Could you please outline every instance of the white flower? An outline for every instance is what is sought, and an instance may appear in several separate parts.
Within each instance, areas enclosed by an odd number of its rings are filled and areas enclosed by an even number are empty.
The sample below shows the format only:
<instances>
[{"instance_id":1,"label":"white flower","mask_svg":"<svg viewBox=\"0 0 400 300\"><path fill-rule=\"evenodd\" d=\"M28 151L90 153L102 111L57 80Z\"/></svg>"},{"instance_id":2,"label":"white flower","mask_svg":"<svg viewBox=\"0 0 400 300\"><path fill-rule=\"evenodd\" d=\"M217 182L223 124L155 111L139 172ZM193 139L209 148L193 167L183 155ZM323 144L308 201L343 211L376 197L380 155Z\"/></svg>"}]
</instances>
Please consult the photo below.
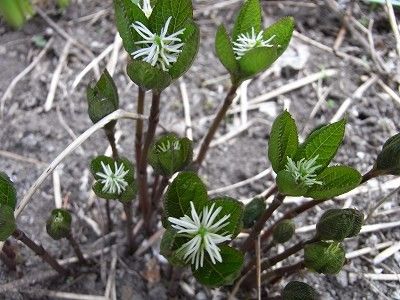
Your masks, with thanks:
<instances>
[{"instance_id":1,"label":"white flower","mask_svg":"<svg viewBox=\"0 0 400 300\"><path fill-rule=\"evenodd\" d=\"M317 158L318 160L318 154L317 156L309 160L302 159L296 163L289 157L287 157L287 162L285 170L289 172L293 177L297 184L308 186L311 186L315 184L322 185L322 182L315 180L316 174L314 174L317 169L320 168L320 165L315 165Z\"/></svg>"},{"instance_id":2,"label":"white flower","mask_svg":"<svg viewBox=\"0 0 400 300\"><path fill-rule=\"evenodd\" d=\"M204 265L204 258L206 251L213 264L223 261L220 253L220 248L216 245L231 240L232 236L226 232L222 233L220 231L229 224L230 214L220 217L218 221L214 222L223 208L221 206L214 210L215 204L214 202L210 208L205 206L199 216L195 209L193 202L190 202L191 210L191 217L186 215L178 219L169 216L168 220L172 223L172 227L178 231L178 234L191 238L191 240L181 246L181 248L177 251L184 254L183 258L186 262L190 262L195 265L196 270Z\"/></svg>"},{"instance_id":3,"label":"white flower","mask_svg":"<svg viewBox=\"0 0 400 300\"><path fill-rule=\"evenodd\" d=\"M142 5L138 4L139 7L143 12L148 19L152 13L152 8L150 2L150 0L143 0L142 3L143 3Z\"/></svg>"},{"instance_id":4,"label":"white flower","mask_svg":"<svg viewBox=\"0 0 400 300\"><path fill-rule=\"evenodd\" d=\"M107 193L116 194L114 193L120 194L125 191L128 184L124 178L129 172L127 169L125 172L124 166L121 162L119 168L117 162L114 163L114 173L109 165L105 165L102 161L101 164L103 172L98 172L95 174L103 179L97 180L103 185L102 191Z\"/></svg>"},{"instance_id":5,"label":"white flower","mask_svg":"<svg viewBox=\"0 0 400 300\"><path fill-rule=\"evenodd\" d=\"M160 152L164 153L171 150L179 150L181 149L181 145L180 145L179 141L174 141L172 144L169 140L165 143L162 143L159 145L157 147L158 152Z\"/></svg>"},{"instance_id":6,"label":"white flower","mask_svg":"<svg viewBox=\"0 0 400 300\"><path fill-rule=\"evenodd\" d=\"M184 44L178 36L184 33L185 29L182 29L170 35L167 35L169 26L173 17L169 17L160 34L152 33L145 25L138 21L131 25L135 30L144 40L136 42L134 43L138 45L143 45L143 48L137 50L131 53L134 59L140 58L144 61L152 65L160 68L164 71L167 71L170 66L176 62Z\"/></svg>"},{"instance_id":7,"label":"white flower","mask_svg":"<svg viewBox=\"0 0 400 300\"><path fill-rule=\"evenodd\" d=\"M233 42L233 49L236 55L236 58L239 59L244 56L247 52L255 48L260 47L273 47L273 45L269 43L275 38L275 34L270 38L268 40L264 40L263 37L263 31L260 31L257 35L253 26L251 32L251 33L242 34L238 35L238 36L237 40Z\"/></svg>"}]
</instances>

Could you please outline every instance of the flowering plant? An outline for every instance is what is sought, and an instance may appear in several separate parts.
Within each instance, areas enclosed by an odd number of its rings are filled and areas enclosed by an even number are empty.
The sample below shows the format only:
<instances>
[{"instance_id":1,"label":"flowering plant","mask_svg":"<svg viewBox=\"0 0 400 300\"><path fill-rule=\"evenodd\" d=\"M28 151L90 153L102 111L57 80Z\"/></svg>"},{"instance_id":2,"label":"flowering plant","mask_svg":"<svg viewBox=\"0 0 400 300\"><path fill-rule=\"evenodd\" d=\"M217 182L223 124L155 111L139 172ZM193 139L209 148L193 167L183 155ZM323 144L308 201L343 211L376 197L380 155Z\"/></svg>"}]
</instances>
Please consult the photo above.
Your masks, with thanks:
<instances>
[{"instance_id":1,"label":"flowering plant","mask_svg":"<svg viewBox=\"0 0 400 300\"><path fill-rule=\"evenodd\" d=\"M330 165L345 137L346 119L316 128L301 143L295 121L287 110L283 112L273 122L268 143L268 158L276 177L276 182L265 194L252 200L246 205L233 198L222 196L210 199L205 185L198 174L218 127L223 120L242 82L269 68L283 53L290 43L294 27L294 19L286 16L263 30L260 0L245 0L239 12L230 35L222 24L216 32L215 53L231 77L231 86L222 104L200 146L197 155L193 155L193 141L172 132L156 137L162 92L189 69L197 53L200 39L199 30L193 18L192 0L114 0L116 24L125 49L130 56L127 68L128 77L138 86L137 113L129 113L120 109L118 89L111 75L105 70L99 80L87 88L88 114L94 125L84 134L89 135L99 129L103 129L112 151L112 157L103 155L93 158L89 166L94 179L93 190L98 197L105 199L109 233L112 223L110 201L117 200L123 205L126 226L127 254L132 254L139 246L133 235L133 201L138 198L138 212L143 220L143 238L154 233L160 221L165 230L160 245L160 252L173 266L184 267L190 266L193 276L202 284L213 287L235 284L234 292L242 284L246 285L245 291L251 291L258 278L268 288L283 277L304 268L323 274L337 274L346 262L343 240L358 235L364 221L363 213L355 209L330 209L323 214L316 225L316 234L312 239L296 243L275 256L269 256L268 250L277 245L290 243L296 226L292 218L329 199L349 192L375 176L400 174L400 133L386 141L371 171L363 175L348 165ZM11 236L23 242L59 273L67 276L70 272L42 247L31 240L17 227L16 218L27 204L28 196L17 206L17 195L13 183L6 174L0 172L0 240L5 241ZM46 230L53 239L68 239L81 264L88 263L73 235L73 218L66 209L55 208L46 222ZM119 118L135 119L135 157L131 159L120 155L115 136L115 127ZM317 294L313 288L302 282L291 282L282 291L283 299L315 299ZM286 212L279 218L272 218L287 196L300 196L313 199ZM304 251L304 258L295 264L277 268L277 264L300 251ZM62 159L58 157L39 179L31 195ZM144 116L146 91L151 92L152 97L149 117ZM258 251L256 256L253 252L255 243ZM263 253L269 257L260 260ZM148 129L144 133L144 120ZM152 177L152 188L148 187Z\"/></svg>"}]
</instances>

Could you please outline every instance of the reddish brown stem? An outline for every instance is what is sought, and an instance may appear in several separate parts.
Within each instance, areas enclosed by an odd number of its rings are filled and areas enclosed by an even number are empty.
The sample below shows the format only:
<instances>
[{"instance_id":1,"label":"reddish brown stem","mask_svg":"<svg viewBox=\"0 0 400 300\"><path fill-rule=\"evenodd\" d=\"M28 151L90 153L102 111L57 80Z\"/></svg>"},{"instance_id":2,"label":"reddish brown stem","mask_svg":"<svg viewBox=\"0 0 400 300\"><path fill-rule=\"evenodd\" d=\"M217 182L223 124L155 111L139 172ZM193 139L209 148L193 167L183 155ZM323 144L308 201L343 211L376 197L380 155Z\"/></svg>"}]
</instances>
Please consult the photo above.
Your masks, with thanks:
<instances>
[{"instance_id":1,"label":"reddish brown stem","mask_svg":"<svg viewBox=\"0 0 400 300\"><path fill-rule=\"evenodd\" d=\"M305 266L303 261L298 262L298 263L291 265L279 268L276 269L266 273L261 276L261 281L263 282L268 279L271 278L270 282L269 280L269 285L276 284L274 283L279 282L282 277L286 277L304 268Z\"/></svg>"},{"instance_id":2,"label":"reddish brown stem","mask_svg":"<svg viewBox=\"0 0 400 300\"><path fill-rule=\"evenodd\" d=\"M150 233L151 231L150 216L151 218L151 201L149 201L148 192L147 171L147 167L148 163L147 161L149 149L154 138L159 119L160 94L153 91L152 103L150 112L148 129L146 134L142 152L140 156L140 162L138 168L139 194L139 203L143 216L145 229Z\"/></svg>"},{"instance_id":3,"label":"reddish brown stem","mask_svg":"<svg viewBox=\"0 0 400 300\"><path fill-rule=\"evenodd\" d=\"M274 199L271 204L258 220L254 226L248 237L244 243L242 244L241 249L244 252L249 251L253 246L255 240L263 228L266 222L272 215L276 210L282 203L285 197L283 194L279 193L277 194L276 194Z\"/></svg>"},{"instance_id":4,"label":"reddish brown stem","mask_svg":"<svg viewBox=\"0 0 400 300\"><path fill-rule=\"evenodd\" d=\"M63 267L58 263L56 259L51 256L43 247L37 244L29 238L26 236L24 232L18 229L16 229L13 234L14 238L20 241L24 244L39 256L56 271L60 274L63 275L68 275L68 270Z\"/></svg>"},{"instance_id":5,"label":"reddish brown stem","mask_svg":"<svg viewBox=\"0 0 400 300\"><path fill-rule=\"evenodd\" d=\"M132 202L130 201L128 202L123 204L124 211L126 219L127 241L128 253L128 254L132 254L134 251L135 247L134 243L133 230L133 223L132 206Z\"/></svg>"},{"instance_id":6,"label":"reddish brown stem","mask_svg":"<svg viewBox=\"0 0 400 300\"><path fill-rule=\"evenodd\" d=\"M139 119L138 119L136 123L135 144L136 162L136 166L138 166L140 162L142 148L143 130L143 120ZM144 109L145 91L141 88L139 86L138 94L137 113L143 115L144 111Z\"/></svg>"},{"instance_id":7,"label":"reddish brown stem","mask_svg":"<svg viewBox=\"0 0 400 300\"><path fill-rule=\"evenodd\" d=\"M77 257L80 264L87 264L87 262L83 255L79 245L76 240L73 236L72 233L69 233L66 238L67 238L71 245L74 250L75 253Z\"/></svg>"},{"instance_id":8,"label":"reddish brown stem","mask_svg":"<svg viewBox=\"0 0 400 300\"><path fill-rule=\"evenodd\" d=\"M230 107L235 96L236 91L238 88L238 84L233 84L227 94L223 104L219 110L201 145L199 153L193 165L194 169L198 170L203 162L205 158L209 148L210 144L213 139L216 132L220 124L224 118L227 112Z\"/></svg>"}]
</instances>

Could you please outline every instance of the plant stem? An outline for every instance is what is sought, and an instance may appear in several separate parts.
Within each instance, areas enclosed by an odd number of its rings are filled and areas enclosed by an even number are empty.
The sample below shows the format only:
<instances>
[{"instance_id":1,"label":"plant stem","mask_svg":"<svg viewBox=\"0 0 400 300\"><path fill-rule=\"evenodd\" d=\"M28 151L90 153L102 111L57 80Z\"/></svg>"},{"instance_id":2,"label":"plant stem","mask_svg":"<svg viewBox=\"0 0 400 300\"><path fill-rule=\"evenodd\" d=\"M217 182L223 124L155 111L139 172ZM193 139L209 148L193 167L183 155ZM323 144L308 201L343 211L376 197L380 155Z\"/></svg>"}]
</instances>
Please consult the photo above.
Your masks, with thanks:
<instances>
[{"instance_id":1,"label":"plant stem","mask_svg":"<svg viewBox=\"0 0 400 300\"><path fill-rule=\"evenodd\" d=\"M110 203L109 201L111 200L106 200L105 203L106 210L107 222L106 229L106 233L110 233L111 232L113 228L113 224L111 216L111 210Z\"/></svg>"},{"instance_id":2,"label":"plant stem","mask_svg":"<svg viewBox=\"0 0 400 300\"><path fill-rule=\"evenodd\" d=\"M136 123L135 144L136 164L136 166L138 166L140 162L142 148L143 130L143 120L138 119ZM138 95L137 112L138 114L142 114L144 113L144 109L145 91L141 88L139 86ZM138 168L137 170L137 175L139 178Z\"/></svg>"},{"instance_id":3,"label":"plant stem","mask_svg":"<svg viewBox=\"0 0 400 300\"><path fill-rule=\"evenodd\" d=\"M73 236L71 232L66 237L70 243L78 259L79 263L86 265L87 264L87 260L84 257L81 250L79 245Z\"/></svg>"},{"instance_id":4,"label":"plant stem","mask_svg":"<svg viewBox=\"0 0 400 300\"><path fill-rule=\"evenodd\" d=\"M149 201L148 192L147 171L147 167L148 163L147 161L149 149L154 138L159 119L160 93L153 91L152 102L149 119L148 129L146 134L138 168L139 194L139 203L143 216L144 226L148 233L152 232L151 231L150 217L151 209L151 201Z\"/></svg>"},{"instance_id":5,"label":"plant stem","mask_svg":"<svg viewBox=\"0 0 400 300\"><path fill-rule=\"evenodd\" d=\"M169 182L169 178L167 177L162 177L162 179L158 187L156 194L155 194L153 199L153 203L158 204L160 200L166 187L168 186Z\"/></svg>"},{"instance_id":6,"label":"plant stem","mask_svg":"<svg viewBox=\"0 0 400 300\"><path fill-rule=\"evenodd\" d=\"M194 169L198 170L201 166L201 165L205 158L211 142L212 141L217 130L220 124L224 118L227 112L230 107L235 96L235 94L239 86L233 83L225 98L223 105L219 110L201 145L199 153L196 159L193 164L194 164Z\"/></svg>"},{"instance_id":7,"label":"plant stem","mask_svg":"<svg viewBox=\"0 0 400 300\"><path fill-rule=\"evenodd\" d=\"M58 263L56 259L51 256L43 247L37 244L29 238L26 236L24 232L18 229L16 229L13 234L14 238L20 241L24 244L39 256L43 259L42 260L49 264L52 268L60 274L63 275L68 275L68 270L63 267Z\"/></svg>"},{"instance_id":8,"label":"plant stem","mask_svg":"<svg viewBox=\"0 0 400 300\"><path fill-rule=\"evenodd\" d=\"M275 211L282 203L285 197L286 196L280 193L277 193L275 196L273 201L266 211L261 216L253 227L253 228L245 242L242 244L241 249L244 252L249 251L253 246L255 240L263 228L266 222L272 215Z\"/></svg>"},{"instance_id":9,"label":"plant stem","mask_svg":"<svg viewBox=\"0 0 400 300\"><path fill-rule=\"evenodd\" d=\"M127 241L128 245L128 254L132 254L134 251L134 247L133 228L133 223L132 218L133 220L132 211L132 202L130 201L126 203L123 203L123 206L126 218Z\"/></svg>"},{"instance_id":10,"label":"plant stem","mask_svg":"<svg viewBox=\"0 0 400 300\"><path fill-rule=\"evenodd\" d=\"M112 150L112 156L114 160L118 159L119 155L116 143L115 136L115 123L110 123L104 127L105 132L111 148ZM111 232L113 229L113 224L111 216L111 210L110 203L107 199L105 203L106 208L107 224L107 233Z\"/></svg>"},{"instance_id":11,"label":"plant stem","mask_svg":"<svg viewBox=\"0 0 400 300\"><path fill-rule=\"evenodd\" d=\"M261 280L262 282L273 276L274 276L270 282L269 282L271 285L277 282L283 277L287 277L287 276L296 272L304 268L305 267L304 262L305 261L301 261L295 264L279 268L276 269L266 273L261 276Z\"/></svg>"},{"instance_id":12,"label":"plant stem","mask_svg":"<svg viewBox=\"0 0 400 300\"><path fill-rule=\"evenodd\" d=\"M15 259L8 256L5 252L1 251L0 254L0 258L5 265L6 265L8 269L12 271L16 271L16 264Z\"/></svg>"}]
</instances>

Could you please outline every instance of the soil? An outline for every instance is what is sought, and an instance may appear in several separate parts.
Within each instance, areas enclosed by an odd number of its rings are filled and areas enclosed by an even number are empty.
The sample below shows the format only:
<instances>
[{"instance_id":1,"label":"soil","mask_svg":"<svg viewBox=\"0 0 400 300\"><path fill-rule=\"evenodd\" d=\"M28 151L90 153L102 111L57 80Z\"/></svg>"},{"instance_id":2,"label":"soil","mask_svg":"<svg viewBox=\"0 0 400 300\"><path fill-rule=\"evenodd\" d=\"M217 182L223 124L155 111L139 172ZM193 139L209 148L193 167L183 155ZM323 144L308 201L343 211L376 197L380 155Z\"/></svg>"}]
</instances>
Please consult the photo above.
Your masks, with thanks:
<instances>
[{"instance_id":1,"label":"soil","mask_svg":"<svg viewBox=\"0 0 400 300\"><path fill-rule=\"evenodd\" d=\"M53 43L39 64L17 84L10 99L6 101L3 117L0 121L1 154L0 169L5 171L15 183L19 200L46 167L73 139L71 133L79 135L92 125L87 113L86 86L96 77L91 71L74 90L72 84L76 77L92 59L73 44L62 72L52 109L47 112L43 108L53 74L66 41L38 15L18 31L14 31L0 21L0 96L4 93L13 78L25 68L42 50L42 44L33 41L40 37L46 41L53 37ZM258 110L248 112L249 120L261 120L225 144L212 148L200 173L210 190L232 184L253 176L269 167L266 152L270 127L277 113L288 107L301 128L307 124L303 137L314 127L328 122L340 106L371 75L361 67L295 38L292 43L287 58L275 63L274 72L261 79L252 81L247 89L249 99L321 70L333 68L338 70L338 75L273 98ZM184 134L185 127L179 82L185 82L189 96L195 145L198 145L229 86L229 80L223 67L217 60L213 48L213 40L217 25L222 23L231 28L240 0L217 9L213 6L223 2L215 0L195 0L196 20L201 28L202 43L197 59L189 72L163 94L159 134L165 129ZM187 270L183 270L179 282L169 279L171 270L155 245L139 257L125 257L123 251L122 207L114 202L112 208L116 234L109 241L117 245L118 261L115 278L117 299L168 299L175 288L178 299L225 299L229 289L209 290L198 285ZM375 83L345 111L348 124L344 143L335 159L335 163L346 163L364 173L370 169L381 146L387 138L399 131L400 110L398 105ZM89 201L92 179L88 169L89 161L106 150L107 144L103 133L99 131L64 161L60 167L61 189L65 204L74 214L74 231L85 251L91 252L103 248L108 242L99 237L83 216L91 218L100 225L104 223L104 202L100 200ZM337 276L323 276L303 271L268 289L270 295L276 295L290 279L299 279L309 283L318 291L322 299L400 299L397 281L374 281L364 278L363 273L400 273L400 257L399 252L375 267L371 261L377 251L351 260ZM43 7L48 15L62 28L97 56L114 41L116 30L113 18L112 1L76 1L62 14L50 6ZM330 47L335 43L342 21L320 1L263 1L265 23L270 24L281 16L292 15L296 21L296 30ZM0 295L1 299L55 299L39 293L39 289L104 296L111 256L107 253L95 259L96 265L73 279L53 278ZM66 241L56 242L50 239L45 230L45 220L54 206L53 182L50 177L41 187L18 220L18 227L60 259L74 255ZM397 68L394 37L383 7L355 1L352 15L361 22L374 20L373 34L377 52L384 57L390 68ZM10 272L4 267L0 267L0 284L11 282L22 277L40 274L49 270L31 252L15 242L11 242L18 255L18 272ZM131 84L125 73L127 57L121 50L114 78L119 89L121 107L130 111L135 111L136 88ZM348 252L387 241L400 241L399 227L363 234L344 243ZM248 199L258 195L273 184L273 175L224 193L239 199ZM347 205L367 212L388 190L363 192L346 200ZM119 147L124 156L134 157L133 133L134 127L131 121L121 121ZM369 52L347 31L339 50L369 62ZM324 209L343 206L343 200L329 202L295 219L297 227L314 224ZM240 127L240 115L236 114L226 118L218 133L217 138ZM376 213L367 223L371 224L398 221L399 214ZM309 117L318 100L320 90L330 89L314 119ZM398 194L387 201L377 212L399 208ZM343 12L349 9L352 1L338 1ZM396 90L392 78L386 76L383 81ZM241 291L238 295L239 300L254 296ZM107 57L99 63L100 71L109 62ZM311 234L298 234L296 240L308 238ZM386 177L379 180L380 184L393 178ZM150 109L148 96L146 110ZM7 153L18 155L12 158ZM135 224L139 217L135 213Z\"/></svg>"}]
</instances>

